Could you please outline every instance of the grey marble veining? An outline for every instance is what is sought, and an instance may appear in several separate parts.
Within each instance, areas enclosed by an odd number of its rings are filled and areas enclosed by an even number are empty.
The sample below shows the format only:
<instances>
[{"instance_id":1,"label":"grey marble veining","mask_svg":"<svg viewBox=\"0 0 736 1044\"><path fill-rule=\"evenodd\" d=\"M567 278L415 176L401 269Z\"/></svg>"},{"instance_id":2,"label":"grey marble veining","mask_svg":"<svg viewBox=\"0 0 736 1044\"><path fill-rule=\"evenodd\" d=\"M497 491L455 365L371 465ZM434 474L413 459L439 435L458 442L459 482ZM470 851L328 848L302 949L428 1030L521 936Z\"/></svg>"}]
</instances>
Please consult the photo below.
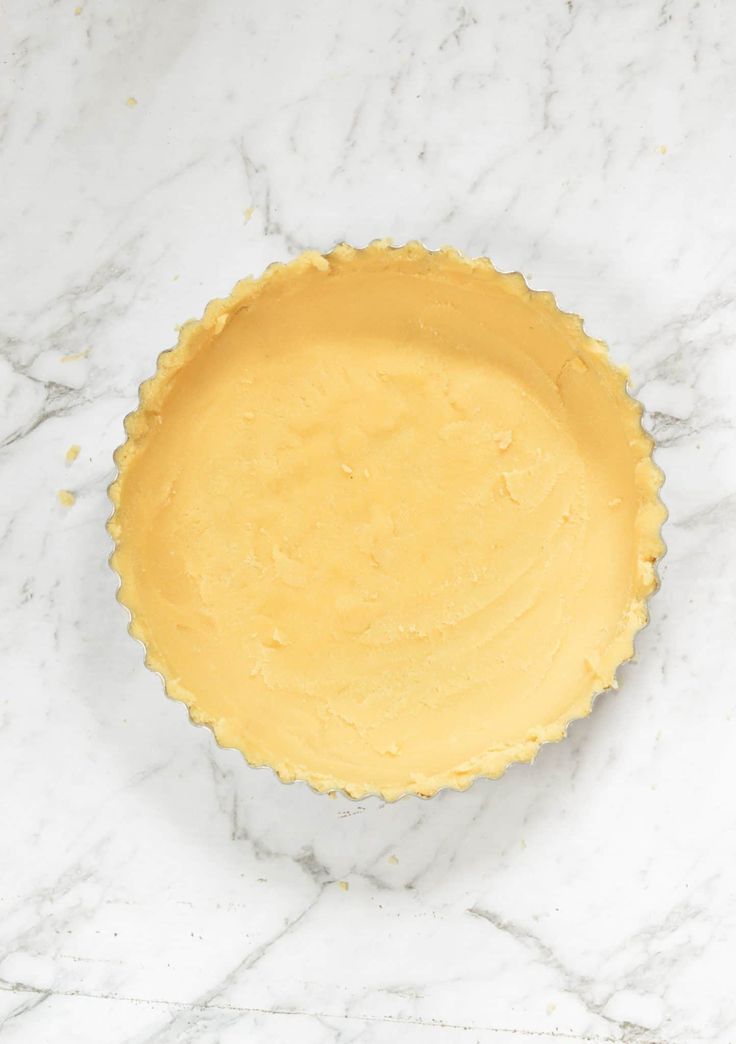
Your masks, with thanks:
<instances>
[{"instance_id":1,"label":"grey marble veining","mask_svg":"<svg viewBox=\"0 0 736 1044\"><path fill-rule=\"evenodd\" d=\"M134 1044L188 1042L579 1044L584 1041L683 1044L736 1042L736 930L733 679L736 672L736 206L735 8L730 2L545 0L541 3L390 0L373 4L162 0L158 4L13 0L5 6L0 114L0 286L0 788L0 1039L7 1041ZM109 569L106 490L123 417L178 324L247 275L302 249L387 236L489 254L501 269L521 269L535 288L551 289L628 366L657 438L670 516L661 591L618 693L605 696L562 744L544 748L535 765L425 803L330 800L251 769L189 724L182 707L165 700L128 635ZM75 494L73 507L59 504L59 489Z\"/></svg>"}]
</instances>

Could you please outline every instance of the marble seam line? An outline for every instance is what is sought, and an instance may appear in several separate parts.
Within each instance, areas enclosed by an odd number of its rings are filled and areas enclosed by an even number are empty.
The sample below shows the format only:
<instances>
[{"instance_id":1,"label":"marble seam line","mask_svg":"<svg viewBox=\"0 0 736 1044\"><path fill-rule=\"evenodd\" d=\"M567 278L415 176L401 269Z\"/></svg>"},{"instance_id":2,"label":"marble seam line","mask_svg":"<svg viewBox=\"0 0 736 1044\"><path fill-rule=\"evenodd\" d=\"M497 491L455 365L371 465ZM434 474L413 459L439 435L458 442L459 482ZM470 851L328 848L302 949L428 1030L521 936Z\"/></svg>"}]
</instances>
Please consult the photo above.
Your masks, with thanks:
<instances>
[{"instance_id":1,"label":"marble seam line","mask_svg":"<svg viewBox=\"0 0 736 1044\"><path fill-rule=\"evenodd\" d=\"M273 1016L297 1016L320 1019L331 1019L355 1022L391 1024L467 1032L500 1033L551 1039L571 1040L585 1044L623 1044L620 1037L593 1035L584 1035L556 1030L532 1030L494 1026L485 1026L389 1015L364 1015L282 1008L266 1008L223 1003L190 1004L178 1001L146 998L117 994L96 993L78 990L45 989L21 983L0 983L0 991L8 993L21 993L50 998L55 997L116 1002L152 1007L162 1007L190 1013L219 1011L231 1013ZM662 1038L649 1037L645 1044L668 1044ZM707 1044L704 1038L690 1038L690 1044ZM0 1021L0 1026L8 1019Z\"/></svg>"}]
</instances>

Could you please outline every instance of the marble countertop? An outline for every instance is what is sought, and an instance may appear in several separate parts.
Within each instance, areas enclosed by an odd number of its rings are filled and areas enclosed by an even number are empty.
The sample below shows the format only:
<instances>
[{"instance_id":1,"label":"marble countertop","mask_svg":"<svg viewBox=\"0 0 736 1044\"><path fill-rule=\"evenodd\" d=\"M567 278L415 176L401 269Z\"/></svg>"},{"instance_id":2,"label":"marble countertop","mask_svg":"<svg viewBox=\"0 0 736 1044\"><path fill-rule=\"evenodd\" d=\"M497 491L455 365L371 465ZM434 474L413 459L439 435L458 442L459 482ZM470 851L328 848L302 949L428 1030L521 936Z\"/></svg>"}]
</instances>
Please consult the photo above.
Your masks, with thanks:
<instances>
[{"instance_id":1,"label":"marble countertop","mask_svg":"<svg viewBox=\"0 0 736 1044\"><path fill-rule=\"evenodd\" d=\"M3 28L0 361L0 1039L12 1042L263 1044L569 1044L581 1042L736 1042L736 719L733 708L736 667L736 205L736 8L730 0L649 2L379 0L371 5L334 0L159 0L9 0ZM183 707L166 700L127 632L107 562L107 486L124 416L178 324L268 262L344 239L359 245L379 236L452 244L526 274L534 287L551 289L631 370L667 475L668 552L652 619L618 693L604 696L564 743L543 749L535 765L426 802L333 801L250 768L188 723Z\"/></svg>"}]
</instances>

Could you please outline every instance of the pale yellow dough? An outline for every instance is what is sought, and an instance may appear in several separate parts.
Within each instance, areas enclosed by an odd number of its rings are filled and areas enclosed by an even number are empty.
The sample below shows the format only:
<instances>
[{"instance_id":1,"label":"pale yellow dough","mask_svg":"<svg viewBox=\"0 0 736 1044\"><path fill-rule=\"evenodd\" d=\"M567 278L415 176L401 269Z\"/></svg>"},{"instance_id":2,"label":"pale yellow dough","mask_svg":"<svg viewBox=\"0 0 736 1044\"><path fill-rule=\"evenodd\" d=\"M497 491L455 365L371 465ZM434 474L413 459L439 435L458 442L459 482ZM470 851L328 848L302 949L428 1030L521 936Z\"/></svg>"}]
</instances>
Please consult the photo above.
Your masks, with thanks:
<instances>
[{"instance_id":1,"label":"pale yellow dough","mask_svg":"<svg viewBox=\"0 0 736 1044\"><path fill-rule=\"evenodd\" d=\"M530 760L542 742L561 738L569 720L588 713L594 693L615 683L615 668L632 654L634 633L646 622L645 598L653 591L664 510L657 496L661 475L651 460L652 440L641 430L639 406L625 394L625 374L610 364L604 346L584 335L579 318L559 312L550 295L530 292L520 276L498 274L487 261L468 261L449 250L431 254L416 243L396 250L378 242L362 252L342 246L326 257L311 253L238 286L229 301L211 303L202 322L184 326L178 348L160 358L157 376L143 387L140 409L127 420L128 441L116 454L120 474L110 493L117 508L109 527L117 545L113 562L122 579L120 598L132 610L133 632L147 644L149 665L163 673L170 695L187 702L194 720L212 725L221 744L240 748L252 763L272 765L284 780L305 779L320 790L398 797L405 792L430 795L443 786L462 788L478 775L498 776L513 761Z\"/></svg>"}]
</instances>

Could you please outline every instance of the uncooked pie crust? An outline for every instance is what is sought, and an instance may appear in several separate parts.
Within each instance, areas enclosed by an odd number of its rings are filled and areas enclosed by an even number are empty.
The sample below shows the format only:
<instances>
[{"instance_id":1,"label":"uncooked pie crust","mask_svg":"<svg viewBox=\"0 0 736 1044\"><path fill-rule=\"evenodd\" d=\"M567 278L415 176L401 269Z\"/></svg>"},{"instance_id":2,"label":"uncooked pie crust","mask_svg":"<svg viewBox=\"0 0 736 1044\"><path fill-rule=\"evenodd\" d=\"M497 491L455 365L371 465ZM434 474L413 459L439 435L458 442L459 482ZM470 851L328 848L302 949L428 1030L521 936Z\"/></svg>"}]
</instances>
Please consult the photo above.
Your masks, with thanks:
<instances>
[{"instance_id":1,"label":"uncooked pie crust","mask_svg":"<svg viewBox=\"0 0 736 1044\"><path fill-rule=\"evenodd\" d=\"M632 656L634 636L647 620L646 600L655 588L664 511L650 437L641 429L641 406L627 395L625 372L611 364L604 345L586 336L579 318L559 311L551 294L531 292L520 275L498 273L486 259L468 260L449 248L434 253L415 243L397 249L381 241L361 251L342 245L326 256L311 252L237 285L229 299L210 303L202 320L185 325L176 348L160 357L156 375L142 386L139 409L126 419L127 442L115 453L119 474L111 489L113 564L121 579L119 598L132 614L131 632L146 645L148 665L162 674L169 695L187 704L193 721L211 726L220 745L240 749L252 765L270 764L284 781L303 779L319 790L398 797L467 787L476 776L498 777L512 762L531 760L542 743L561 739L570 721L588 714L595 694L614 685L616 668Z\"/></svg>"}]
</instances>

